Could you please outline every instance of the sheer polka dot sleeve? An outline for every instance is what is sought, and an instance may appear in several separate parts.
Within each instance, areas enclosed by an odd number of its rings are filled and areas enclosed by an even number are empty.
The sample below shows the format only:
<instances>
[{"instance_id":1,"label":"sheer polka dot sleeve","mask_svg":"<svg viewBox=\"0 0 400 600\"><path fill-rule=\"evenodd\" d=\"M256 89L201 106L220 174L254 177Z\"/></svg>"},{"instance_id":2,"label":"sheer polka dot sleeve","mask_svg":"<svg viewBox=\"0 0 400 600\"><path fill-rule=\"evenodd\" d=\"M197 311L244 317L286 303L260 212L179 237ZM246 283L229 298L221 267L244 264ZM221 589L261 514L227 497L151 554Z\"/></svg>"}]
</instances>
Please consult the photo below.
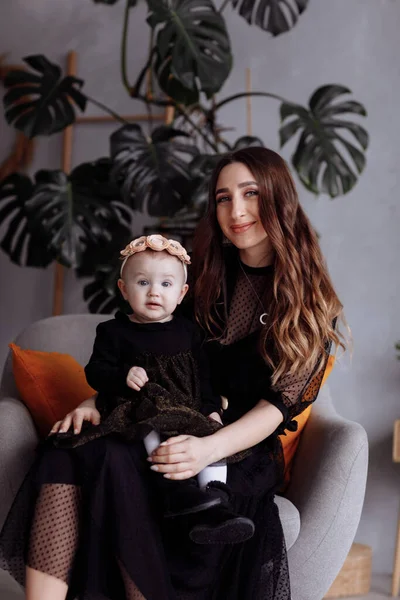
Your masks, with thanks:
<instances>
[{"instance_id":1,"label":"sheer polka dot sleeve","mask_svg":"<svg viewBox=\"0 0 400 600\"><path fill-rule=\"evenodd\" d=\"M287 410L284 416L284 420L277 430L280 435L286 430L297 431L297 422L293 420L317 399L329 357L330 346L327 345L326 351L324 357L324 363L322 369L316 374L319 362L314 368L304 372L300 375L293 374L283 375L275 386L271 386L272 396L265 398L282 410L280 404L284 405Z\"/></svg>"}]
</instances>

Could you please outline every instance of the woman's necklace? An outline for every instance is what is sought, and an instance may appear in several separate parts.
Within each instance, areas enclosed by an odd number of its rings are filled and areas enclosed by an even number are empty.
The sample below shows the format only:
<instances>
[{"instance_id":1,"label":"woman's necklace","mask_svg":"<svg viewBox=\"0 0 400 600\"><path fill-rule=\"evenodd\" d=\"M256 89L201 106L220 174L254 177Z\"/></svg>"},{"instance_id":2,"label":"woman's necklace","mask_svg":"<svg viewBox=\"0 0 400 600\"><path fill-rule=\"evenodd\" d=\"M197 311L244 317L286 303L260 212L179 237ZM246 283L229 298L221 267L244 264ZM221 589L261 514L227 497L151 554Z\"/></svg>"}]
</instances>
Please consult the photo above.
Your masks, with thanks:
<instances>
[{"instance_id":1,"label":"woman's necklace","mask_svg":"<svg viewBox=\"0 0 400 600\"><path fill-rule=\"evenodd\" d=\"M245 276L247 281L251 288L261 307L263 311L265 311L265 308L257 292L254 287L243 266L240 260L239 259L239 263L242 271ZM266 325L266 319L268 316L268 312L264 312L259 316L259 320L262 325Z\"/></svg>"}]
</instances>

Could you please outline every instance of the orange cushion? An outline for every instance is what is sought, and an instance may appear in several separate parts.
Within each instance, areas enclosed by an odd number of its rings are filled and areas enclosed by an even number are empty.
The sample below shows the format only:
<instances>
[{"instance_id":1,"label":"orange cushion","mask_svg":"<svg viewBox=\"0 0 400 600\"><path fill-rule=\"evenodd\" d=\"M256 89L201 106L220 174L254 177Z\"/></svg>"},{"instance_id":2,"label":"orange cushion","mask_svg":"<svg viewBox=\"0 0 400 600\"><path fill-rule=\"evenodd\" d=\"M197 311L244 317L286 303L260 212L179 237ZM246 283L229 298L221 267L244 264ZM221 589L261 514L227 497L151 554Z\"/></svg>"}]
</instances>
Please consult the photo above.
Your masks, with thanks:
<instances>
[{"instance_id":1,"label":"orange cushion","mask_svg":"<svg viewBox=\"0 0 400 600\"><path fill-rule=\"evenodd\" d=\"M285 465L284 479L285 487L289 482L292 462L299 443L301 434L306 424L312 409L312 405L310 405L299 415L293 420L297 421L298 425L297 431L286 431L286 435L280 436L283 450ZM330 355L327 364L321 384L321 388L325 383L334 365L335 360L335 356Z\"/></svg>"},{"instance_id":2,"label":"orange cushion","mask_svg":"<svg viewBox=\"0 0 400 600\"><path fill-rule=\"evenodd\" d=\"M71 355L54 352L48 352L25 350L14 344L9 344L13 354L13 371L16 384L22 400L29 410L40 435L46 436L56 421L60 420L83 401L95 393L86 381L84 369Z\"/></svg>"}]
</instances>

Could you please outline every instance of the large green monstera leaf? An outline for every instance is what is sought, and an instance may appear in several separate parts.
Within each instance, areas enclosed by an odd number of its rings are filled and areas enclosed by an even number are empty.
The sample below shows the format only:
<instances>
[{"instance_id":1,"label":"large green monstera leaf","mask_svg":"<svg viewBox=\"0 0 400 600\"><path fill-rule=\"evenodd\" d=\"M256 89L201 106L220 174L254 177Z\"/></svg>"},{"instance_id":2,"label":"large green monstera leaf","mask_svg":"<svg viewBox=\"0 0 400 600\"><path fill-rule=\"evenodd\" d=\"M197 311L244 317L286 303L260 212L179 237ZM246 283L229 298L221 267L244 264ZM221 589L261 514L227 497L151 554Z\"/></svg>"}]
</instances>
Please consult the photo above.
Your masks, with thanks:
<instances>
[{"instance_id":1,"label":"large green monstera leaf","mask_svg":"<svg viewBox=\"0 0 400 600\"><path fill-rule=\"evenodd\" d=\"M201 90L209 97L218 92L229 75L232 64L232 58L229 38L223 18L216 10L211 0L147 0L150 12L147 20L150 26L157 31L156 43L158 58L156 65L160 84L166 93L173 94L177 92L172 84L167 86L168 79L176 80L175 87L179 88L178 95L182 93L182 89L193 92L195 100ZM179 96L177 100L182 101Z\"/></svg>"},{"instance_id":2,"label":"large green monstera leaf","mask_svg":"<svg viewBox=\"0 0 400 600\"><path fill-rule=\"evenodd\" d=\"M28 176L15 173L0 182L0 223L6 220L8 221L6 232L1 241L1 247L9 256L12 261L20 266L41 267L46 267L53 261L54 255L49 247L49 238L40 222L33 227L33 215L29 207L29 202L34 191L34 185Z\"/></svg>"},{"instance_id":3,"label":"large green monstera leaf","mask_svg":"<svg viewBox=\"0 0 400 600\"><path fill-rule=\"evenodd\" d=\"M135 210L147 210L151 216L173 216L188 200L188 194L190 183L189 160L199 152L187 139L188 135L184 132L166 126L162 126L155 129L150 138L145 136L140 126L135 124L122 127L113 134L110 139L111 147L111 154L114 164L112 175L115 180L120 183L122 195L126 203L130 204ZM186 144L176 140L182 137L186 138Z\"/></svg>"},{"instance_id":4,"label":"large green monstera leaf","mask_svg":"<svg viewBox=\"0 0 400 600\"><path fill-rule=\"evenodd\" d=\"M309 109L296 104L282 103L281 108L281 117L280 140L282 146L299 132L301 132L296 149L292 157L292 163L304 185L315 194L324 193L329 194L332 198L349 192L355 184L366 163L365 154L368 144L368 133L363 127L342 117L348 115L367 115L363 105L353 100L338 101L338 97L351 92L346 87L335 85L328 85L317 89L310 99Z\"/></svg>"},{"instance_id":5,"label":"large green monstera leaf","mask_svg":"<svg viewBox=\"0 0 400 600\"><path fill-rule=\"evenodd\" d=\"M298 18L307 6L309 0L232 0L232 5L247 22L269 32L274 36L276 36L286 32L296 25Z\"/></svg>"},{"instance_id":6,"label":"large green monstera leaf","mask_svg":"<svg viewBox=\"0 0 400 600\"><path fill-rule=\"evenodd\" d=\"M29 209L34 216L32 224L35 228L41 225L46 231L50 241L50 246L55 256L60 263L68 267L78 268L81 263L83 253L88 244L106 241L110 238L109 227L110 222L121 219L118 206L99 193L95 183L91 187L90 182L96 179L94 172L100 168L95 162L78 166L68 177L63 171L39 171L36 175L36 185L29 204Z\"/></svg>"},{"instance_id":7,"label":"large green monstera leaf","mask_svg":"<svg viewBox=\"0 0 400 600\"><path fill-rule=\"evenodd\" d=\"M9 72L5 80L5 86L8 90L3 99L6 121L31 138L40 135L50 135L60 131L75 121L74 103L83 111L86 106L86 98L80 91L84 81L72 76L62 77L62 72L59 66L51 63L45 56L39 55L25 57L24 61L38 74L23 70L14 70Z\"/></svg>"}]
</instances>

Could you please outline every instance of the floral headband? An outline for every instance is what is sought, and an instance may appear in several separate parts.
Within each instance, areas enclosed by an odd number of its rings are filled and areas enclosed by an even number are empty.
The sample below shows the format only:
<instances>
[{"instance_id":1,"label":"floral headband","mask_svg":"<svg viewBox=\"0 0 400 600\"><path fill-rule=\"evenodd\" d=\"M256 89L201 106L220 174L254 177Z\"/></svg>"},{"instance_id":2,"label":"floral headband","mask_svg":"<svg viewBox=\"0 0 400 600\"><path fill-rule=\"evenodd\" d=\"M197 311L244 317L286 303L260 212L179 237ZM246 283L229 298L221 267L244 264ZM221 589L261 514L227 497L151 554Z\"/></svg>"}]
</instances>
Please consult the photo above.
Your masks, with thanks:
<instances>
[{"instance_id":1,"label":"floral headband","mask_svg":"<svg viewBox=\"0 0 400 600\"><path fill-rule=\"evenodd\" d=\"M120 270L120 276L122 277L123 269L129 257L137 253L150 249L156 251L166 251L173 256L177 257L182 262L185 275L185 282L187 278L187 269L186 265L191 263L190 258L186 250L178 241L174 240L168 239L158 234L147 236L142 236L133 240L126 246L124 250L120 251L121 257L124 257Z\"/></svg>"}]
</instances>

